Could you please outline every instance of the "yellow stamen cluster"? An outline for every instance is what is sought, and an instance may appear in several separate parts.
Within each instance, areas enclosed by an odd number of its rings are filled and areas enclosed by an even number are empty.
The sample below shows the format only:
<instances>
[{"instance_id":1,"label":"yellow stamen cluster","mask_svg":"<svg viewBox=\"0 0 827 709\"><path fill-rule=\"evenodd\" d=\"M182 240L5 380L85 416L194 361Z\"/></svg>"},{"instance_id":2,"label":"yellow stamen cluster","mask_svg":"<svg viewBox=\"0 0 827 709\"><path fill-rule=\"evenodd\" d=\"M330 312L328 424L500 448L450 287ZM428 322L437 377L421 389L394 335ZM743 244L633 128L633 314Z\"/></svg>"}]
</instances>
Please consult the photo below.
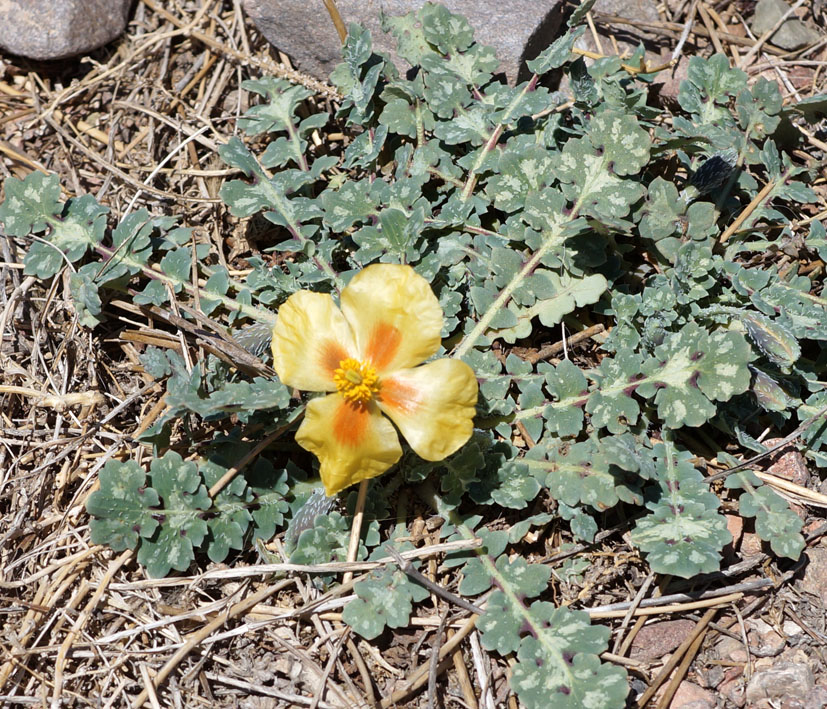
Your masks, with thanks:
<instances>
[{"instance_id":1,"label":"yellow stamen cluster","mask_svg":"<svg viewBox=\"0 0 827 709\"><path fill-rule=\"evenodd\" d=\"M341 360L339 368L334 371L334 381L338 391L348 402L363 405L370 401L378 394L380 387L379 379L374 368L368 364L352 358Z\"/></svg>"}]
</instances>

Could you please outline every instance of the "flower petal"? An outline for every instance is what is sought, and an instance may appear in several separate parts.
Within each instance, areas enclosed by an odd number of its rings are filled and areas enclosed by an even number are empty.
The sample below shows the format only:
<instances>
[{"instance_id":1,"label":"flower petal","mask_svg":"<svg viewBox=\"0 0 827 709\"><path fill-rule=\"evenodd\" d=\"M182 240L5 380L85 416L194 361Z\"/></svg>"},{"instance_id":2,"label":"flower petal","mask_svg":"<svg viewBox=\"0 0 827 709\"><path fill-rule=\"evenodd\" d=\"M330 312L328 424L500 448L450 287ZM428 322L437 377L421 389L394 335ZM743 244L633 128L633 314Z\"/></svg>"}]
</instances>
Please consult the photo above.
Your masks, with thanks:
<instances>
[{"instance_id":1,"label":"flower petal","mask_svg":"<svg viewBox=\"0 0 827 709\"><path fill-rule=\"evenodd\" d=\"M473 429L473 419L478 393L477 380L471 368L463 362L453 359L441 359L412 369L402 370L382 379L378 403L380 408L392 419L412 448L420 457L432 461L441 460L458 450L471 436Z\"/></svg>"},{"instance_id":2,"label":"flower petal","mask_svg":"<svg viewBox=\"0 0 827 709\"><path fill-rule=\"evenodd\" d=\"M301 290L291 295L279 310L277 322L273 330L272 347L274 368L280 379L285 385L308 391L334 391L333 373L342 360L355 355L356 350L351 329L330 295Z\"/></svg>"},{"instance_id":3,"label":"flower petal","mask_svg":"<svg viewBox=\"0 0 827 709\"><path fill-rule=\"evenodd\" d=\"M304 419L296 434L296 441L319 458L321 478L328 496L333 495L357 482L378 476L400 459L402 452L397 433L388 419L383 416L375 405L359 406L348 403L337 393L311 400L307 406Z\"/></svg>"},{"instance_id":4,"label":"flower petal","mask_svg":"<svg viewBox=\"0 0 827 709\"><path fill-rule=\"evenodd\" d=\"M428 282L414 271L410 266L394 264L374 264L365 268L352 278L341 294L342 312L352 328L361 359L369 361L380 374L420 364L439 350L443 320L442 309Z\"/></svg>"}]
</instances>

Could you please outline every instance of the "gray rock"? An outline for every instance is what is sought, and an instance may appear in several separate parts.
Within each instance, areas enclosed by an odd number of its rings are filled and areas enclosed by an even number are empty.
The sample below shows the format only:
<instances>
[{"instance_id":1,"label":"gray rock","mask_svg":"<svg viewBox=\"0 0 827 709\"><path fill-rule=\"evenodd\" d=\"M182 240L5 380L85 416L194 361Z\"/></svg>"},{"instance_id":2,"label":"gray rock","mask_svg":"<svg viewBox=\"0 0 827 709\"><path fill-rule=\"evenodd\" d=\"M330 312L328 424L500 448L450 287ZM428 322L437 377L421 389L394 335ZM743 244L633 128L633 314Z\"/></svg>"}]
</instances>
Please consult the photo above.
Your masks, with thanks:
<instances>
[{"instance_id":1,"label":"gray rock","mask_svg":"<svg viewBox=\"0 0 827 709\"><path fill-rule=\"evenodd\" d=\"M678 619L674 620L655 622L644 626L635 637L630 650L630 657L635 660L647 662L659 659L676 649L688 636L697 624L693 621L686 619Z\"/></svg>"},{"instance_id":2,"label":"gray rock","mask_svg":"<svg viewBox=\"0 0 827 709\"><path fill-rule=\"evenodd\" d=\"M529 76L522 63L533 58L556 38L561 23L564 0L441 0L448 10L466 17L474 29L476 42L494 47L501 62L500 68L512 83ZM294 60L298 68L319 78L327 79L331 71L341 60L341 44L332 22L320 2L297 2L293 0L244 0L244 7L256 26L271 43ZM399 68L403 70L407 68L396 55L394 40L380 30L380 10L391 16L404 15L425 5L423 0L337 0L337 6L346 26L353 21L370 29L375 51L390 53Z\"/></svg>"},{"instance_id":3,"label":"gray rock","mask_svg":"<svg viewBox=\"0 0 827 709\"><path fill-rule=\"evenodd\" d=\"M684 681L679 686L670 703L670 709L716 709L716 699L713 693L691 682Z\"/></svg>"},{"instance_id":4,"label":"gray rock","mask_svg":"<svg viewBox=\"0 0 827 709\"><path fill-rule=\"evenodd\" d=\"M125 29L132 0L0 0L0 47L11 53L38 60L61 59L89 52L105 44L120 35Z\"/></svg>"},{"instance_id":5,"label":"gray rock","mask_svg":"<svg viewBox=\"0 0 827 709\"><path fill-rule=\"evenodd\" d=\"M819 31L801 20L793 16L782 24L780 28L772 35L769 41L774 45L783 49L792 50L814 43L822 37ZM751 23L751 28L754 34L759 37L770 30L790 7L784 0L758 0Z\"/></svg>"},{"instance_id":6,"label":"gray rock","mask_svg":"<svg viewBox=\"0 0 827 709\"><path fill-rule=\"evenodd\" d=\"M782 698L795 698L804 699L813 688L815 684L813 673L807 664L799 663L781 663L765 670L757 672L750 680L746 692L747 702L757 702L763 699Z\"/></svg>"},{"instance_id":7,"label":"gray rock","mask_svg":"<svg viewBox=\"0 0 827 709\"><path fill-rule=\"evenodd\" d=\"M662 19L657 8L658 3L653 0L597 0L591 11L595 16L604 15L622 17L626 19L650 23L659 23ZM614 54L614 44L609 36L613 35L621 53L625 51L633 52L641 41L651 42L656 40L662 36L644 28L630 26L612 22L610 26L597 22L597 32L601 39L602 46L605 53ZM591 32L587 31L580 39L578 44L585 43L585 47L595 52L596 48L593 41Z\"/></svg>"},{"instance_id":8,"label":"gray rock","mask_svg":"<svg viewBox=\"0 0 827 709\"><path fill-rule=\"evenodd\" d=\"M807 549L806 554L808 558L808 562L801 579L799 588L806 593L810 594L819 599L822 604L827 603L827 548L819 546Z\"/></svg>"},{"instance_id":9,"label":"gray rock","mask_svg":"<svg viewBox=\"0 0 827 709\"><path fill-rule=\"evenodd\" d=\"M804 709L823 709L827 704L827 686L822 685L818 685L810 692L809 692L804 702Z\"/></svg>"}]
</instances>

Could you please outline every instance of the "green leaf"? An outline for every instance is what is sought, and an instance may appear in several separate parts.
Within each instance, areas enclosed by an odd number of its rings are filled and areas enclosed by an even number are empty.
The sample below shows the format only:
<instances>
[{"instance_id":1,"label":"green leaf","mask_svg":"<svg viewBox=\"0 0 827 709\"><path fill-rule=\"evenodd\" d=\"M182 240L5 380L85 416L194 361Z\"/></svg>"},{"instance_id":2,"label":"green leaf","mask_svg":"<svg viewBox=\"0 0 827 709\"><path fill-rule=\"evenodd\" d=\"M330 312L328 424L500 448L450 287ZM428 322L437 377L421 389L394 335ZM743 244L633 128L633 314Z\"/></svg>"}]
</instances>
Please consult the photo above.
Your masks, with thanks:
<instances>
[{"instance_id":1,"label":"green leaf","mask_svg":"<svg viewBox=\"0 0 827 709\"><path fill-rule=\"evenodd\" d=\"M290 401L290 392L284 385L277 381L261 377L256 377L250 382L243 381L227 383L223 388L212 393L201 409L202 415L209 415L215 413L227 414L233 412L242 412L249 413L261 410L286 408Z\"/></svg>"},{"instance_id":2,"label":"green leaf","mask_svg":"<svg viewBox=\"0 0 827 709\"><path fill-rule=\"evenodd\" d=\"M677 188L671 183L657 176L649 185L646 200L642 210L642 217L639 224L640 235L644 238L656 241L672 236L679 230L682 207Z\"/></svg>"},{"instance_id":3,"label":"green leaf","mask_svg":"<svg viewBox=\"0 0 827 709\"><path fill-rule=\"evenodd\" d=\"M44 231L48 223L47 218L55 216L63 210L59 201L60 193L59 177L55 174L47 175L38 171L33 171L23 180L11 177L4 181L5 198L0 208L0 219L3 223L6 234L21 237Z\"/></svg>"},{"instance_id":4,"label":"green leaf","mask_svg":"<svg viewBox=\"0 0 827 709\"><path fill-rule=\"evenodd\" d=\"M134 274L140 270L140 266L148 263L153 251L153 232L157 229L163 232L168 226L164 224L156 224L157 220L151 219L147 209L141 209L124 217L112 231L112 241L114 248L112 256L107 259L101 274L98 278L103 282L119 277L127 273ZM167 237L173 236L168 232Z\"/></svg>"},{"instance_id":5,"label":"green leaf","mask_svg":"<svg viewBox=\"0 0 827 709\"><path fill-rule=\"evenodd\" d=\"M524 705L533 709L541 709L551 705L576 709L586 706L610 709L623 706L627 692L625 671L612 665L601 665L598 654L605 650L610 631L604 627L590 627L587 614L565 608L555 608L553 604L539 601L524 609L514 606L510 596L496 590L490 597L484 613L477 622L483 647L505 654L518 651L518 663L513 667L511 685ZM522 638L527 629L530 634Z\"/></svg>"},{"instance_id":6,"label":"green leaf","mask_svg":"<svg viewBox=\"0 0 827 709\"><path fill-rule=\"evenodd\" d=\"M86 327L93 328L101 322L102 303L99 294L98 284L94 282L94 277L100 270L100 266L96 264L88 264L75 273L71 274L69 281L70 290L79 322Z\"/></svg>"},{"instance_id":7,"label":"green leaf","mask_svg":"<svg viewBox=\"0 0 827 709\"><path fill-rule=\"evenodd\" d=\"M162 458L153 460L150 470L150 478L152 485L163 501L163 508L156 513L160 518L160 528L152 538L143 540L138 552L138 561L146 567L149 575L154 578L165 577L170 570L185 571L194 558L194 549L200 546L209 530L203 516L203 511L210 508L211 502L195 462L184 462L178 453L169 450Z\"/></svg>"},{"instance_id":8,"label":"green leaf","mask_svg":"<svg viewBox=\"0 0 827 709\"><path fill-rule=\"evenodd\" d=\"M320 196L320 201L324 208L324 221L333 231L343 231L349 228L355 223L368 220L377 210L377 200L366 183L359 181L346 182L338 191L328 187Z\"/></svg>"},{"instance_id":9,"label":"green leaf","mask_svg":"<svg viewBox=\"0 0 827 709\"><path fill-rule=\"evenodd\" d=\"M495 566L500 573L499 584L506 583L514 593L518 594L522 597L529 598L539 596L547 587L551 573L550 567L539 564L530 564L523 558L519 556L510 561L504 556L497 559Z\"/></svg>"},{"instance_id":10,"label":"green leaf","mask_svg":"<svg viewBox=\"0 0 827 709\"><path fill-rule=\"evenodd\" d=\"M789 104L782 109L782 114L796 114L802 117L808 124L813 125L819 122L827 113L827 94L820 93Z\"/></svg>"},{"instance_id":11,"label":"green leaf","mask_svg":"<svg viewBox=\"0 0 827 709\"><path fill-rule=\"evenodd\" d=\"M302 238L301 225L302 220L311 220L321 215L319 208L309 200L297 197L292 199L287 196L315 179L310 173L299 170L283 170L269 178L254 157L237 137L232 137L228 143L219 147L219 155L227 163L241 170L250 181L234 180L225 183L219 192L220 197L230 208L233 215L241 217L250 216L264 209L264 216L272 222L288 229L296 239Z\"/></svg>"},{"instance_id":12,"label":"green leaf","mask_svg":"<svg viewBox=\"0 0 827 709\"><path fill-rule=\"evenodd\" d=\"M415 11L401 16L389 16L384 13L380 14L382 29L392 34L396 40L397 52L399 56L405 60L412 66L420 66L423 57L435 52L426 39L421 23Z\"/></svg>"},{"instance_id":13,"label":"green leaf","mask_svg":"<svg viewBox=\"0 0 827 709\"><path fill-rule=\"evenodd\" d=\"M266 459L260 457L246 469L245 476L253 497L252 514L254 537L269 541L283 525L288 509L287 497L289 492L288 480L293 470L292 478L296 479L297 467L289 461L286 468L277 469ZM328 500L328 511L336 499Z\"/></svg>"},{"instance_id":14,"label":"green leaf","mask_svg":"<svg viewBox=\"0 0 827 709\"><path fill-rule=\"evenodd\" d=\"M752 492L744 492L739 499L739 511L743 516L755 518L755 530L761 539L769 542L774 553L797 561L806 545L801 532L803 525L801 518L790 509L789 504L773 491L769 485L763 485Z\"/></svg>"},{"instance_id":15,"label":"green leaf","mask_svg":"<svg viewBox=\"0 0 827 709\"><path fill-rule=\"evenodd\" d=\"M610 111L604 111L594 118L589 127L589 139L593 146L599 150L608 162L608 168L614 174L622 176L633 175L639 172L649 161L651 141L647 132L640 127L635 117Z\"/></svg>"},{"instance_id":16,"label":"green leaf","mask_svg":"<svg viewBox=\"0 0 827 709\"><path fill-rule=\"evenodd\" d=\"M643 194L643 187L634 181L622 179L614 170L605 148L601 145L595 146L587 139L571 139L565 144L557 168L556 176L569 187L565 189L566 196L582 205L582 211L599 219L610 223L617 218L624 217L629 213L631 207ZM632 153L631 156L619 158L628 170L638 162ZM638 147L638 153L644 149L641 143ZM619 120L617 126L621 126L626 122Z\"/></svg>"},{"instance_id":17,"label":"green leaf","mask_svg":"<svg viewBox=\"0 0 827 709\"><path fill-rule=\"evenodd\" d=\"M368 640L378 637L385 628L398 628L407 626L412 610L412 602L424 600L428 595L427 590L421 588L419 593L413 594L405 572L385 568L372 570L367 578L354 584L354 591L358 598L347 605L342 614L343 621L353 627L355 631Z\"/></svg>"},{"instance_id":18,"label":"green leaf","mask_svg":"<svg viewBox=\"0 0 827 709\"><path fill-rule=\"evenodd\" d=\"M693 457L689 451L677 451L670 442L655 445L660 489L658 498L646 505L653 513L640 520L631 534L632 542L647 554L647 560L653 571L685 578L718 570L722 549L731 539L724 517L717 512L719 500L708 488L701 475L690 462Z\"/></svg>"},{"instance_id":19,"label":"green leaf","mask_svg":"<svg viewBox=\"0 0 827 709\"><path fill-rule=\"evenodd\" d=\"M295 112L300 103L314 94L300 85L293 85L285 80L272 77L264 77L260 79L246 80L242 82L242 89L256 93L266 98L269 102L251 107L238 122L239 128L249 135L254 136L266 132L294 130L298 122Z\"/></svg>"},{"instance_id":20,"label":"green leaf","mask_svg":"<svg viewBox=\"0 0 827 709\"><path fill-rule=\"evenodd\" d=\"M417 107L405 99L397 98L389 101L385 106L378 120L387 130L397 134L407 136L412 138L416 136L417 126Z\"/></svg>"},{"instance_id":21,"label":"green leaf","mask_svg":"<svg viewBox=\"0 0 827 709\"><path fill-rule=\"evenodd\" d=\"M432 78L426 79L423 92L429 115L430 130L435 127L434 116L444 119L451 119L457 112L461 111L471 103L471 95L466 86L466 81L446 71L442 61L435 61L427 64L434 69ZM419 110L423 110L420 105Z\"/></svg>"},{"instance_id":22,"label":"green leaf","mask_svg":"<svg viewBox=\"0 0 827 709\"><path fill-rule=\"evenodd\" d=\"M299 537L296 549L291 556L291 562L302 564L315 564L346 560L349 537L349 525L346 519L338 512L333 512L328 515L317 517L315 526L302 532ZM367 548L360 543L357 559L361 560L367 557Z\"/></svg>"},{"instance_id":23,"label":"green leaf","mask_svg":"<svg viewBox=\"0 0 827 709\"><path fill-rule=\"evenodd\" d=\"M231 549L239 550L243 549L244 536L252 519L249 509L253 500L253 495L243 476L237 476L221 489L213 501L212 513L207 522L209 532L207 548L208 557L214 562L219 563L226 559ZM250 446L231 444L225 445L216 445L209 451L208 458L200 462L199 466L205 485L211 487L225 475L248 450Z\"/></svg>"},{"instance_id":24,"label":"green leaf","mask_svg":"<svg viewBox=\"0 0 827 709\"><path fill-rule=\"evenodd\" d=\"M146 538L152 536L158 526L155 508L161 503L157 491L147 485L146 474L137 462L108 460L99 474L100 488L92 493L87 500L86 511L94 517L90 522L91 540L93 544L108 544L115 552L135 548L141 537Z\"/></svg>"},{"instance_id":25,"label":"green leaf","mask_svg":"<svg viewBox=\"0 0 827 709\"><path fill-rule=\"evenodd\" d=\"M557 39L534 59L527 62L528 69L536 74L541 75L546 73L561 66L570 60L572 47L577 39L585 32L586 28L582 26L570 29L563 35Z\"/></svg>"},{"instance_id":26,"label":"green leaf","mask_svg":"<svg viewBox=\"0 0 827 709\"><path fill-rule=\"evenodd\" d=\"M477 622L477 627L481 632L482 645L489 650L494 650L504 655L516 651L520 645L520 632L523 625L523 619L519 606L515 608L506 594L496 589L490 596L484 613Z\"/></svg>"},{"instance_id":27,"label":"green leaf","mask_svg":"<svg viewBox=\"0 0 827 709\"><path fill-rule=\"evenodd\" d=\"M491 492L491 500L505 508L516 509L524 509L530 501L534 499L540 490L540 485L535 477L531 473L529 468L519 460L513 459L504 462L498 466L495 475L496 482L494 488Z\"/></svg>"},{"instance_id":28,"label":"green leaf","mask_svg":"<svg viewBox=\"0 0 827 709\"><path fill-rule=\"evenodd\" d=\"M621 668L607 663L602 665L596 652L578 651L584 643L584 634L603 629L584 627L586 620L578 613L555 607L551 604L538 602L532 605L532 613L544 621L544 626L555 629L536 639L530 636L523 640L517 655L518 661L512 668L511 686L527 709L543 709L551 704L564 709L586 707L611 709L624 706L628 690L626 672ZM555 642L550 642L547 636L553 633Z\"/></svg>"},{"instance_id":29,"label":"green leaf","mask_svg":"<svg viewBox=\"0 0 827 709\"><path fill-rule=\"evenodd\" d=\"M565 506L561 502L559 509L562 517L568 519L571 532L575 540L581 540L589 543L593 542L598 530L597 523L592 515L588 514L580 508L572 508L572 514L569 516L564 514L563 510Z\"/></svg>"},{"instance_id":30,"label":"green leaf","mask_svg":"<svg viewBox=\"0 0 827 709\"><path fill-rule=\"evenodd\" d=\"M527 518L522 519L511 526L508 533L508 540L510 544L515 544L521 541L532 527L544 527L553 519L552 515L544 513L539 513Z\"/></svg>"},{"instance_id":31,"label":"green leaf","mask_svg":"<svg viewBox=\"0 0 827 709\"><path fill-rule=\"evenodd\" d=\"M733 396L747 390L750 382L749 362L751 358L749 347L741 334L730 331L718 331L708 334L695 324L690 323L680 332L669 335L664 344L655 349L655 355L642 364L642 371L647 377L636 390L641 396L654 397L659 415L668 427L677 428L684 425L699 426L715 414L716 408L711 401L727 401Z\"/></svg>"},{"instance_id":32,"label":"green leaf","mask_svg":"<svg viewBox=\"0 0 827 709\"><path fill-rule=\"evenodd\" d=\"M759 139L774 133L780 122L779 114L783 103L782 97L775 81L769 81L763 77L759 77L755 84L750 88L739 93L736 103L736 107L741 127L750 131L751 135Z\"/></svg>"},{"instance_id":33,"label":"green leaf","mask_svg":"<svg viewBox=\"0 0 827 709\"><path fill-rule=\"evenodd\" d=\"M580 0L578 5L571 14L567 22L569 27L574 27L583 22L587 14L595 4L597 0Z\"/></svg>"},{"instance_id":34,"label":"green leaf","mask_svg":"<svg viewBox=\"0 0 827 709\"><path fill-rule=\"evenodd\" d=\"M508 543L508 534L501 531L491 531L482 526L475 534L482 540L482 545L479 549L471 551L452 552L446 555L443 565L447 568L452 568L466 564L467 560L479 561L480 555L484 554L494 559L502 554ZM452 524L447 524L441 529L440 536L447 541L454 541L467 539L468 535L463 533L463 530ZM462 518L460 526L464 525L469 530L473 530L483 518L478 515L473 515ZM491 579L491 574L486 570L487 577ZM464 574L468 566L467 566L463 570Z\"/></svg>"},{"instance_id":35,"label":"green leaf","mask_svg":"<svg viewBox=\"0 0 827 709\"><path fill-rule=\"evenodd\" d=\"M562 321L563 317L577 308L597 302L608 287L608 282L602 274L595 274L581 278L573 277L566 273L559 275L547 270L538 270L533 274L530 286L539 299L529 307L522 308L513 301L509 304L508 309L514 316L517 324L502 328L492 328L492 335L501 338L510 343L529 336L532 331L531 321L536 316L545 327L551 327Z\"/></svg>"},{"instance_id":36,"label":"green leaf","mask_svg":"<svg viewBox=\"0 0 827 709\"><path fill-rule=\"evenodd\" d=\"M438 121L434 129L434 135L449 145L455 145L467 143L475 147L484 144L492 135L494 127L485 109L474 107L467 109L458 108L456 114L452 120Z\"/></svg>"},{"instance_id":37,"label":"green leaf","mask_svg":"<svg viewBox=\"0 0 827 709\"><path fill-rule=\"evenodd\" d=\"M134 303L138 305L150 305L161 306L169 300L170 295L164 283L159 280L150 280L147 284L144 289L136 294L133 299Z\"/></svg>"},{"instance_id":38,"label":"green leaf","mask_svg":"<svg viewBox=\"0 0 827 709\"><path fill-rule=\"evenodd\" d=\"M349 123L364 124L374 118L374 100L381 72L385 67L384 61L372 54L371 32L352 22L348 28L348 33L342 49L343 63L337 66L331 75L331 80L345 97L341 107L337 115L346 116Z\"/></svg>"},{"instance_id":39,"label":"green leaf","mask_svg":"<svg viewBox=\"0 0 827 709\"><path fill-rule=\"evenodd\" d=\"M622 433L631 425L636 423L640 414L640 406L633 397L637 381L642 379L641 370L642 363L640 354L624 348L618 351L614 357L605 357L596 370L592 370L591 375L597 380L597 389L587 398L586 411L591 415L591 423L595 428L606 427L610 433Z\"/></svg>"},{"instance_id":40,"label":"green leaf","mask_svg":"<svg viewBox=\"0 0 827 709\"><path fill-rule=\"evenodd\" d=\"M171 374L174 371L166 350L158 347L148 347L144 353L140 355L140 359L146 373L155 379L160 379Z\"/></svg>"},{"instance_id":41,"label":"green leaf","mask_svg":"<svg viewBox=\"0 0 827 709\"><path fill-rule=\"evenodd\" d=\"M56 274L64 266L64 259L74 263L84 256L87 250L101 241L106 225L105 216L109 210L99 205L91 194L67 201L62 214L48 217L49 231L44 237L47 243L39 242L33 243L24 260L24 274L45 278ZM48 204L40 204L45 208Z\"/></svg>"},{"instance_id":42,"label":"green leaf","mask_svg":"<svg viewBox=\"0 0 827 709\"><path fill-rule=\"evenodd\" d=\"M486 190L496 207L507 212L513 212L523 207L528 197L545 190L554 180L554 162L551 154L540 145L526 146L515 143L500 155L498 167L499 174L492 176L486 186Z\"/></svg>"},{"instance_id":43,"label":"green leaf","mask_svg":"<svg viewBox=\"0 0 827 709\"><path fill-rule=\"evenodd\" d=\"M466 50L472 43L474 39L474 32L467 20L460 15L449 12L444 6L429 2L424 5L418 14L421 23L423 36L428 43L435 47L443 54Z\"/></svg>"},{"instance_id":44,"label":"green leaf","mask_svg":"<svg viewBox=\"0 0 827 709\"><path fill-rule=\"evenodd\" d=\"M376 161L384 145L390 130L387 125L379 125L375 131L366 131L355 138L345 150L343 168L367 167Z\"/></svg>"},{"instance_id":45,"label":"green leaf","mask_svg":"<svg viewBox=\"0 0 827 709\"><path fill-rule=\"evenodd\" d=\"M189 247L185 247L168 252L163 258L160 263L161 270L169 277L180 283L190 283L193 265L192 252ZM178 293L181 287L180 285L176 285L175 289Z\"/></svg>"},{"instance_id":46,"label":"green leaf","mask_svg":"<svg viewBox=\"0 0 827 709\"><path fill-rule=\"evenodd\" d=\"M537 596L546 588L550 575L550 569L541 565L529 564L520 556L511 561L505 556L500 556L495 563L496 572L492 572L488 564L479 558L470 560L462 570L463 577L459 589L460 593L465 596L479 595L490 588L495 579L500 583L506 583L514 588L514 592L529 597ZM490 532L481 531L480 535L487 543L489 553L496 548L500 541L506 542L508 538L490 537Z\"/></svg>"},{"instance_id":47,"label":"green leaf","mask_svg":"<svg viewBox=\"0 0 827 709\"><path fill-rule=\"evenodd\" d=\"M594 439L571 444L557 442L546 445L536 445L528 454L526 460L531 469L535 469L546 474L545 484L553 498L561 501L570 506L586 504L601 512L616 505L619 500L615 489L616 479L610 470L610 463L600 451Z\"/></svg>"},{"instance_id":48,"label":"green leaf","mask_svg":"<svg viewBox=\"0 0 827 709\"><path fill-rule=\"evenodd\" d=\"M554 401L543 411L547 430L562 436L572 436L578 434L582 428L584 416L582 408L588 397L588 381L580 369L569 360L565 359L545 374L546 388Z\"/></svg>"},{"instance_id":49,"label":"green leaf","mask_svg":"<svg viewBox=\"0 0 827 709\"><path fill-rule=\"evenodd\" d=\"M381 226L383 237L387 242L391 250L401 256L405 254L407 246L417 235L410 230L411 220L410 216L400 209L390 208L380 211L379 219Z\"/></svg>"},{"instance_id":50,"label":"green leaf","mask_svg":"<svg viewBox=\"0 0 827 709\"><path fill-rule=\"evenodd\" d=\"M746 86L746 74L739 69L730 69L728 56L717 54L707 60L697 55L691 57L687 71L687 80L681 83L678 96L678 102L685 111L696 115L700 124L711 124L718 119L725 119L732 122L729 112L721 107Z\"/></svg>"}]
</instances>

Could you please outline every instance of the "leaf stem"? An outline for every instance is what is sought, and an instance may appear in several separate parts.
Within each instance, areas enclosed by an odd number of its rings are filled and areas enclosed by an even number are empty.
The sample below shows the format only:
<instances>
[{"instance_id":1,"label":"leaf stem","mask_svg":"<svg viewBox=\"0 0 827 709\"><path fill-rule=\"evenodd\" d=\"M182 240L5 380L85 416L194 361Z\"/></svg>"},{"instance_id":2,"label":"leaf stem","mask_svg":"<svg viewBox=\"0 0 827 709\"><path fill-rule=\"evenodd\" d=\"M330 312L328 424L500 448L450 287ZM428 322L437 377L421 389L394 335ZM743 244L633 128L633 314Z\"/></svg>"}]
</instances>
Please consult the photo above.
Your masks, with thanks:
<instances>
[{"instance_id":1,"label":"leaf stem","mask_svg":"<svg viewBox=\"0 0 827 709\"><path fill-rule=\"evenodd\" d=\"M237 474L242 469L255 458L272 443L279 438L297 421L304 415L304 405L299 405L291 414L286 423L278 428L267 436L246 454L232 467L228 469L224 475L209 489L208 494L212 500Z\"/></svg>"},{"instance_id":2,"label":"leaf stem","mask_svg":"<svg viewBox=\"0 0 827 709\"><path fill-rule=\"evenodd\" d=\"M723 245L727 242L734 232L738 230L744 222L761 204L771 193L779 183L783 183L789 172L787 169L778 179L768 181L767 183L722 234L719 239L719 243Z\"/></svg>"},{"instance_id":3,"label":"leaf stem","mask_svg":"<svg viewBox=\"0 0 827 709\"><path fill-rule=\"evenodd\" d=\"M188 281L180 280L162 272L159 265L147 265L127 255L121 255L120 258L123 263L132 269L139 270L148 278L166 283L174 287L179 286L193 296L197 291L200 297L218 300L229 310L238 312L243 315L259 321L274 325L277 319L276 313L240 302L228 296L208 291L193 285ZM100 244L96 244L93 249L100 255L106 258L112 258L116 253L117 249Z\"/></svg>"},{"instance_id":4,"label":"leaf stem","mask_svg":"<svg viewBox=\"0 0 827 709\"><path fill-rule=\"evenodd\" d=\"M478 178L477 170L479 170L488 155L496 145L503 131L503 125L499 124L495 129L484 146L468 174L466 181L461 194L461 201L465 202L468 200L476 185Z\"/></svg>"},{"instance_id":5,"label":"leaf stem","mask_svg":"<svg viewBox=\"0 0 827 709\"><path fill-rule=\"evenodd\" d=\"M500 293L473 328L463 339L451 355L459 360L473 347L476 342L485 332L496 315L508 302L515 291L534 270L542 259L553 246L557 244L563 230L558 228L549 235L540 247L523 266L517 274Z\"/></svg>"},{"instance_id":6,"label":"leaf stem","mask_svg":"<svg viewBox=\"0 0 827 709\"><path fill-rule=\"evenodd\" d=\"M507 579L496 566L490 555L479 549L474 550L488 572L494 579L499 590L505 595L514 611L522 617L524 625L532 629L534 637L544 646L549 653L558 659L556 666L567 673L569 681L573 683L574 679L563 657L562 649L556 644L552 642L548 629L539 626L527 606L518 595ZM454 509L447 508L430 483L424 481L419 487L419 491L425 501L432 505L438 514L447 518L466 539L477 539L476 534L467 527Z\"/></svg>"}]
</instances>

